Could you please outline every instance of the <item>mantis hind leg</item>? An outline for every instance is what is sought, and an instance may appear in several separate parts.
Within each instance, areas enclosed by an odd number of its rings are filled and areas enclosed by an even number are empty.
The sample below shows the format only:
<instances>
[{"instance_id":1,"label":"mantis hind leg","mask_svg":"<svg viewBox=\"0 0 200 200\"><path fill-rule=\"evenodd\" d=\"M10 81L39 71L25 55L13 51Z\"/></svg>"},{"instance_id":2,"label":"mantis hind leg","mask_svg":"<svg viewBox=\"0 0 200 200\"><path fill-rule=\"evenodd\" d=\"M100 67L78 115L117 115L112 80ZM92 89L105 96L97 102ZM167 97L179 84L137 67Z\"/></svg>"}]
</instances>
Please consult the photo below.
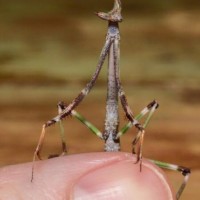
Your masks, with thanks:
<instances>
[{"instance_id":1,"label":"mantis hind leg","mask_svg":"<svg viewBox=\"0 0 200 200\"><path fill-rule=\"evenodd\" d=\"M179 199L181 195L184 190L187 183L190 175L191 173L190 169L182 166L177 165L164 162L153 160L148 160L160 167L165 169L181 172L181 173L184 177L183 181L180 186L176 194L176 198L177 200Z\"/></svg>"}]
</instances>

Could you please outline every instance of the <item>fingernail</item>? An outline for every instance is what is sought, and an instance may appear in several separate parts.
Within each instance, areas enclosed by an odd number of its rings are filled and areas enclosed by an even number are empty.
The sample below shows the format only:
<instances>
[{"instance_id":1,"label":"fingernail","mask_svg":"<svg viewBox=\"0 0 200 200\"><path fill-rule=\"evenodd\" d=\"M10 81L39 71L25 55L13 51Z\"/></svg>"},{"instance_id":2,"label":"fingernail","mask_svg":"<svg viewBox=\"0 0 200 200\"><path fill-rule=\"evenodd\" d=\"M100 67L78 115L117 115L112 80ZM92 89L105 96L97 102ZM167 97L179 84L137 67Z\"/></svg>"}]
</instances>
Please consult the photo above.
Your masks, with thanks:
<instances>
[{"instance_id":1,"label":"fingernail","mask_svg":"<svg viewBox=\"0 0 200 200\"><path fill-rule=\"evenodd\" d=\"M139 170L139 166L134 164L131 162L118 162L107 166L100 168L88 173L78 180L73 189L73 198L71 199L78 200L119 200L117 199L124 200L130 200L134 198L142 200L151 199L157 200L158 199L166 200L173 199L171 194L170 187L166 191L166 184L163 184L163 179L162 179L154 173L150 172L151 170L144 167L142 173ZM153 174L153 176L150 175Z\"/></svg>"}]
</instances>

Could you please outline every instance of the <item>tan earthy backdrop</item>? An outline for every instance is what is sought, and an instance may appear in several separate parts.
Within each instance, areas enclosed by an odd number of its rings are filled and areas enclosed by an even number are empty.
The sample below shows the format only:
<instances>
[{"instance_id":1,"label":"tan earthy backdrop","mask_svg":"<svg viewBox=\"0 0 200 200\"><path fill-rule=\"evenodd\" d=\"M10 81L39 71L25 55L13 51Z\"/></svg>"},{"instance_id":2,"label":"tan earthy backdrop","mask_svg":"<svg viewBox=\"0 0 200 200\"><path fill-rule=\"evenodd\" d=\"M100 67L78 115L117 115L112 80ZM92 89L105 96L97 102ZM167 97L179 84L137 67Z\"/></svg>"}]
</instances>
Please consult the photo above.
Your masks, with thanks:
<instances>
[{"instance_id":1,"label":"tan earthy backdrop","mask_svg":"<svg viewBox=\"0 0 200 200\"><path fill-rule=\"evenodd\" d=\"M83 1L51 0L30 1L20 0L0 0L0 7L0 154L0 162L1 166L31 161L40 133L42 124L57 114L56 103L61 100L69 102L76 96L89 80L95 68L105 37L107 25L105 21L99 20L92 12L97 11L106 11L112 7L113 2L104 0L100 1L88 0ZM199 199L200 194L198 189L200 176L200 114L200 11L200 3L196 0L191 1L187 0L182 1L176 0L172 2L166 1L159 2L155 0L151 1L128 0L122 1L124 22L120 24L121 34L121 79L130 104L136 114L152 100L156 98L160 105L151 122L145 137L144 150L144 157L164 161L190 167L193 171L187 187L181 199L186 200L190 199L195 200ZM69 154L88 152L103 151L103 142L93 135L80 123L76 119L69 118L64 121ZM103 131L105 109L106 87L106 63L96 85L90 94L76 110L82 114ZM60 151L59 126L54 126L48 129L43 152L43 156ZM135 133L135 128L122 138L122 150L130 152L132 139ZM177 173L168 173L176 187L183 178ZM124 115L121 111L121 127L125 122Z\"/></svg>"}]
</instances>

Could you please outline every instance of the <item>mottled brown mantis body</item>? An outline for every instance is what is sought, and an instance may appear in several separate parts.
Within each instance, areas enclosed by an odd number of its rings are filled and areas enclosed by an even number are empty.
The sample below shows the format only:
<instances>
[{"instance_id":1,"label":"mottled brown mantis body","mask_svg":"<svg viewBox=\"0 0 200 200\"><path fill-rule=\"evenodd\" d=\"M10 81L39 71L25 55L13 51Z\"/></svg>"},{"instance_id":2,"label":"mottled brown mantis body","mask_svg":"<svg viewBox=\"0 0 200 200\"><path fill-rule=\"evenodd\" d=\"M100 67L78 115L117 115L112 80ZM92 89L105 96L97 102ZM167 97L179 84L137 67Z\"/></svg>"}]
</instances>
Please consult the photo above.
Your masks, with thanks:
<instances>
[{"instance_id":1,"label":"mottled brown mantis body","mask_svg":"<svg viewBox=\"0 0 200 200\"><path fill-rule=\"evenodd\" d=\"M105 151L120 151L120 136L124 134L134 125L138 130L138 132L132 143L133 146L132 153L136 153L137 157L136 163L140 162L140 172L142 168L142 148L145 129L154 111L158 108L158 104L155 100L150 103L142 110L140 114L135 117L134 116L128 104L127 99L124 92L120 81L119 72L120 49L119 45L120 41L119 22L123 21L122 20L121 11L121 0L115 0L114 7L110 12L106 13L101 12L97 12L96 15L102 19L108 21L108 29L105 43L102 49L95 73L93 75L90 81L86 86L80 93L70 104L66 105L62 102L59 102L58 105L59 114L52 119L46 122L43 126L41 135L36 149L34 155L33 161L32 176L33 181L34 163L37 157L41 159L40 153L42 146L45 134L45 129L50 126L58 122L70 115L76 118L84 124L96 135L105 141ZM108 55L108 75L107 96L106 107L105 128L104 132L99 131L94 125L89 122L82 116L74 110L81 102L84 98L91 90L95 84L104 62L107 55ZM190 171L188 168L183 167L158 161L149 160L154 163L160 167L182 172L181 173L185 176L184 180L177 193L177 198L178 200L186 184L189 177ZM120 99L121 104L126 116L129 121L120 131L118 130L119 124L118 99ZM66 154L66 145L62 135L62 145L63 151L61 155ZM148 115L146 120L143 125L139 124L139 120L148 113ZM61 133L63 134L62 126L61 124Z\"/></svg>"}]
</instances>

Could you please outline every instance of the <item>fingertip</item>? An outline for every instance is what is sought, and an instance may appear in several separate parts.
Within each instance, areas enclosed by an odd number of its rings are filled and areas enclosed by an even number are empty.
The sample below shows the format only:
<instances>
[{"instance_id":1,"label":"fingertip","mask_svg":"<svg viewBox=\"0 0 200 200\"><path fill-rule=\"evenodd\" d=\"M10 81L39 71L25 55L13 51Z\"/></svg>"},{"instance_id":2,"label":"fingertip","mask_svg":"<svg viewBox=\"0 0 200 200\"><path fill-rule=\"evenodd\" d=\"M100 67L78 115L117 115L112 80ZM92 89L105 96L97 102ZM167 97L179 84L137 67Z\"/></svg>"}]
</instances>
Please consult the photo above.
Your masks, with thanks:
<instances>
[{"instance_id":1,"label":"fingertip","mask_svg":"<svg viewBox=\"0 0 200 200\"><path fill-rule=\"evenodd\" d=\"M163 172L160 169L150 162L144 159L143 162L142 172L141 173L139 164L134 164L136 158L131 154L120 152L122 153L116 153L96 153L82 154L56 158L44 161L35 162L34 178L32 183L31 180L31 169L32 163L30 163L6 167L0 170L1 179L0 180L1 195L4 193L10 197L11 193L10 188L27 199L31 196L35 199L44 199L45 195L51 196L51 199L55 199L94 200L102 199L107 200L117 199L130 200L135 199L142 200L146 199L151 200L175 200L175 196L167 179Z\"/></svg>"}]
</instances>

